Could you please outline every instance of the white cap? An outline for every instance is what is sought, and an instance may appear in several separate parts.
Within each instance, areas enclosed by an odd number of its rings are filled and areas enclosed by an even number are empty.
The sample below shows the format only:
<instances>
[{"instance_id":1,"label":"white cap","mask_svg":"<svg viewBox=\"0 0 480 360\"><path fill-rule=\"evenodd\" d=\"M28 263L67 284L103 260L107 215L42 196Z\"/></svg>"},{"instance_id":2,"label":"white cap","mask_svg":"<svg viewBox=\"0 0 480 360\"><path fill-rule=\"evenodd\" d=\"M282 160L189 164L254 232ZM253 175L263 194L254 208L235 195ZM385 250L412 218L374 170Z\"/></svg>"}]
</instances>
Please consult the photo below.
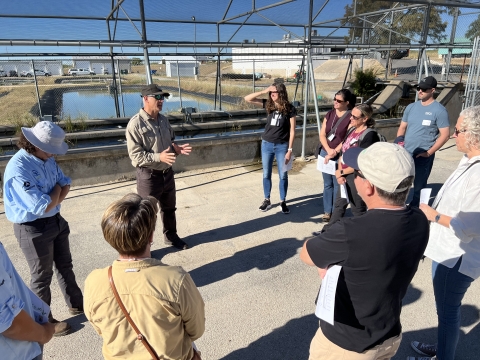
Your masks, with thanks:
<instances>
[{"instance_id":1,"label":"white cap","mask_svg":"<svg viewBox=\"0 0 480 360\"><path fill-rule=\"evenodd\" d=\"M377 142L365 149L357 147L347 150L343 156L344 163L353 168L361 171L364 177L375 186L387 192L392 193L401 192L406 190L410 187L398 188L398 186L405 178L415 175L415 166L412 156L402 147L396 144L384 142Z\"/></svg>"}]
</instances>

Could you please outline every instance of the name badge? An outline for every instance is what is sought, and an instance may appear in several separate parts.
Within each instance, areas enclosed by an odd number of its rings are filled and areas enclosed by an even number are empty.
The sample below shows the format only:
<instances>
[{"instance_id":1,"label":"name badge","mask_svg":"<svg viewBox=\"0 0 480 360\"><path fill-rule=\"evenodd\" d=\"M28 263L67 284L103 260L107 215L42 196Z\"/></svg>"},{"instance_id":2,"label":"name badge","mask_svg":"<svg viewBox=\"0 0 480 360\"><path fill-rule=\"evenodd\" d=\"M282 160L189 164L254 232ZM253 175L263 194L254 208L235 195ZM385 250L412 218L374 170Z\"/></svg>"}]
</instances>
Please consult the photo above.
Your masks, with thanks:
<instances>
[{"instance_id":1,"label":"name badge","mask_svg":"<svg viewBox=\"0 0 480 360\"><path fill-rule=\"evenodd\" d=\"M328 138L329 141L331 141L335 138L335 134L331 134Z\"/></svg>"},{"instance_id":2,"label":"name badge","mask_svg":"<svg viewBox=\"0 0 480 360\"><path fill-rule=\"evenodd\" d=\"M353 139L350 141L350 145L355 145L353 144L357 143L358 139Z\"/></svg>"},{"instance_id":3,"label":"name badge","mask_svg":"<svg viewBox=\"0 0 480 360\"><path fill-rule=\"evenodd\" d=\"M279 126L279 120L281 115L277 112L275 112L271 119L271 126Z\"/></svg>"},{"instance_id":4,"label":"name badge","mask_svg":"<svg viewBox=\"0 0 480 360\"><path fill-rule=\"evenodd\" d=\"M431 120L423 120L422 123L423 126L430 126L431 124Z\"/></svg>"}]
</instances>

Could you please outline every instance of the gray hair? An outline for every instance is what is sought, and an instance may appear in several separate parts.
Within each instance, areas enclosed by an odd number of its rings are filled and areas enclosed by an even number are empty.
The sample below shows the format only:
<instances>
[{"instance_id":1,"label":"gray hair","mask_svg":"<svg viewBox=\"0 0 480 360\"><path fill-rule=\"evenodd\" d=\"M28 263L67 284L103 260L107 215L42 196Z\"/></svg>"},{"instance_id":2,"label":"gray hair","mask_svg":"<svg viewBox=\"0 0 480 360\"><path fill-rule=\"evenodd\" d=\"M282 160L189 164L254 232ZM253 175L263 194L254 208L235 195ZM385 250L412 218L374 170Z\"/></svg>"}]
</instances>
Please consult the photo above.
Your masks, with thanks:
<instances>
[{"instance_id":1,"label":"gray hair","mask_svg":"<svg viewBox=\"0 0 480 360\"><path fill-rule=\"evenodd\" d=\"M466 144L467 148L474 148L479 149L480 139L480 106L475 106L464 109L459 116L463 116L463 121L460 131L465 130L465 134Z\"/></svg>"}]
</instances>

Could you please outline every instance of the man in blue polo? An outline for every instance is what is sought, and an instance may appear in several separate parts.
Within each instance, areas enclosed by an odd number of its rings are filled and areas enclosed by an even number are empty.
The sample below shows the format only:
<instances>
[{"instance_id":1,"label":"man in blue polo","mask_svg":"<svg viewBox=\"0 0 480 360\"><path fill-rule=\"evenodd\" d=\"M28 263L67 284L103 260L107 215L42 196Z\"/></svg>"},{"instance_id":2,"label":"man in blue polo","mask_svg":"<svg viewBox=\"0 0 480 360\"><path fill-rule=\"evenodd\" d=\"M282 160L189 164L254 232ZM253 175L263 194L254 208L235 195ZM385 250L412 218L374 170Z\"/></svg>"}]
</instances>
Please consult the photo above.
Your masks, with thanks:
<instances>
[{"instance_id":1,"label":"man in blue polo","mask_svg":"<svg viewBox=\"0 0 480 360\"><path fill-rule=\"evenodd\" d=\"M49 306L51 301L51 295L50 286L55 267L59 285L68 307L70 314L75 315L83 313L83 295L77 284L73 270L72 258L69 246L69 236L70 230L68 224L60 214L61 203L69 192L71 179L64 175L54 158L53 154L66 154L68 147L64 141L65 133L58 125L48 121L41 121L32 128L23 127L17 145L20 149L10 160L6 166L4 178L4 202L6 218L14 223L13 229L20 247L27 261L31 273L30 289ZM71 327L68 323L55 320L50 312L49 321L55 325L55 337L67 334Z\"/></svg>"},{"instance_id":2,"label":"man in blue polo","mask_svg":"<svg viewBox=\"0 0 480 360\"><path fill-rule=\"evenodd\" d=\"M419 207L420 193L421 189L425 187L432 168L435 156L435 152L443 146L449 138L449 121L447 109L433 98L437 82L433 76L428 76L421 81L417 87L419 101L412 103L406 107L400 126L397 132L397 142L404 136L404 148L412 155L415 165L414 194L413 199L410 203L411 206Z\"/></svg>"}]
</instances>

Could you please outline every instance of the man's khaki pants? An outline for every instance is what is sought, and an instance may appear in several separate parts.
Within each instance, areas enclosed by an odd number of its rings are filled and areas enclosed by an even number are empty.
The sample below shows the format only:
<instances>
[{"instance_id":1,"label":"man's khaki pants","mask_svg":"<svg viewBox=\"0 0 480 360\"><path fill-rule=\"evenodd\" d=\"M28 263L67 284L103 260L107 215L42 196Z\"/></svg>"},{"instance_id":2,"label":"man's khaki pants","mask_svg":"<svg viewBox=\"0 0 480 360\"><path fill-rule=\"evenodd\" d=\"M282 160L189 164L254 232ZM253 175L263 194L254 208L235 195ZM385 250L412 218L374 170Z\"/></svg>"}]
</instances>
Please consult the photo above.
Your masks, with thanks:
<instances>
[{"instance_id":1,"label":"man's khaki pants","mask_svg":"<svg viewBox=\"0 0 480 360\"><path fill-rule=\"evenodd\" d=\"M371 349L367 350L362 353L346 350L338 346L326 338L320 328L319 328L311 343L310 350L309 360L387 360L392 358L396 353L401 343L402 335L397 336L389 339Z\"/></svg>"}]
</instances>

